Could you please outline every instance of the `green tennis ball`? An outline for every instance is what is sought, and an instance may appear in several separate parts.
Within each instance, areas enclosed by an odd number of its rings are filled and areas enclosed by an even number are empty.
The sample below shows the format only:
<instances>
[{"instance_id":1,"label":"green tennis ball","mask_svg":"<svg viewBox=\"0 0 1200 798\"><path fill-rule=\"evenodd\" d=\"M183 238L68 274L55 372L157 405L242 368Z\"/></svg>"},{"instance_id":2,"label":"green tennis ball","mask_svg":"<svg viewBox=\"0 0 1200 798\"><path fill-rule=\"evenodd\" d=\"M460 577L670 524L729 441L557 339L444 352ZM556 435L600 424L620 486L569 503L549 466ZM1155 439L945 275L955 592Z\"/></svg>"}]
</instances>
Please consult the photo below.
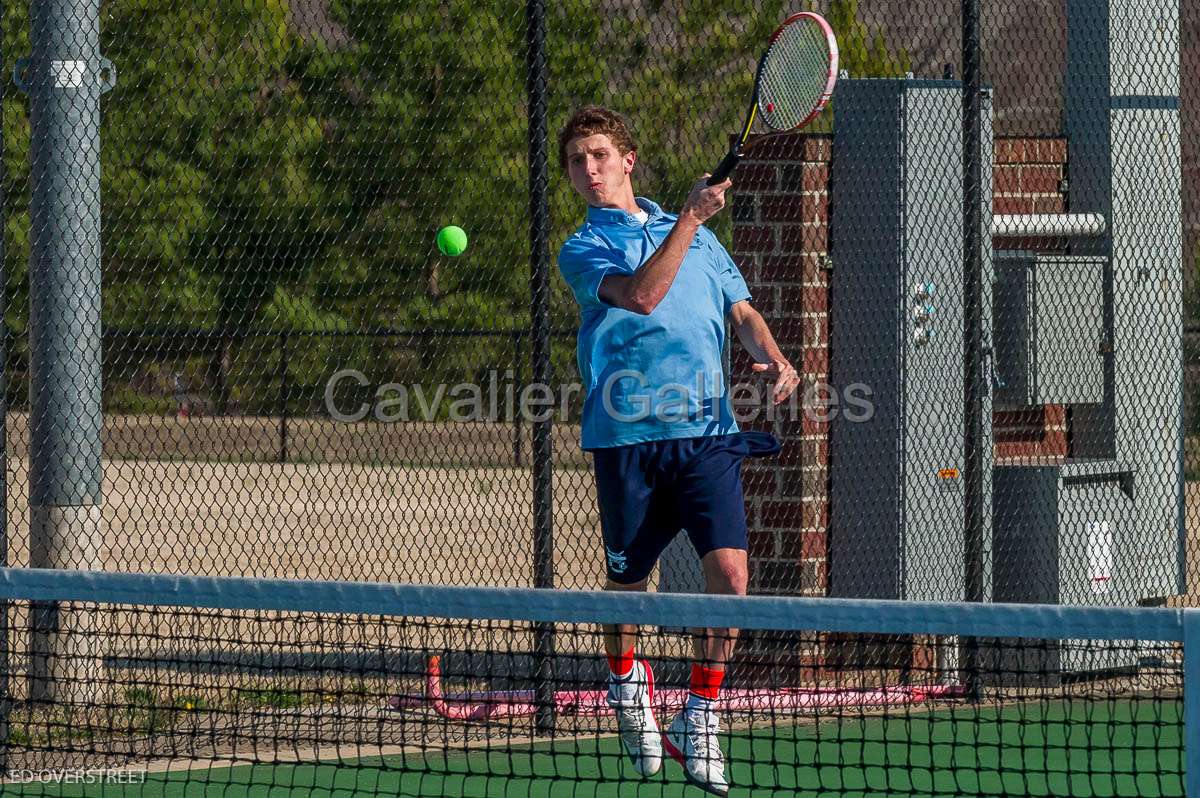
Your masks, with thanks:
<instances>
[{"instance_id":1,"label":"green tennis ball","mask_svg":"<svg viewBox=\"0 0 1200 798\"><path fill-rule=\"evenodd\" d=\"M438 248L443 254L451 256L458 256L467 248L468 240L465 232L460 226L450 225L442 228L437 232L436 241Z\"/></svg>"}]
</instances>

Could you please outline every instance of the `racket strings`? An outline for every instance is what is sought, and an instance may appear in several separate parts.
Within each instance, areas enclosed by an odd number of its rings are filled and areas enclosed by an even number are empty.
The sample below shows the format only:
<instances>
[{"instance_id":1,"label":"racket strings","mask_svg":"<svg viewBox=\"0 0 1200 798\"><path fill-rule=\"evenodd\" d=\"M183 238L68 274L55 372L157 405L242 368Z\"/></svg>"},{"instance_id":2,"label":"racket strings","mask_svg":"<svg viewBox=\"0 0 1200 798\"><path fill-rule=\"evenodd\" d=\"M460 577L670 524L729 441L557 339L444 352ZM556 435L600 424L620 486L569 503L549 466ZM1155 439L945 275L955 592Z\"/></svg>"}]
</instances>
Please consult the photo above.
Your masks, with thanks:
<instances>
[{"instance_id":1,"label":"racket strings","mask_svg":"<svg viewBox=\"0 0 1200 798\"><path fill-rule=\"evenodd\" d=\"M825 94L831 63L831 49L823 29L815 23L801 19L785 27L768 50L760 80L758 108L764 124L773 130L788 130L804 122L818 106Z\"/></svg>"}]
</instances>

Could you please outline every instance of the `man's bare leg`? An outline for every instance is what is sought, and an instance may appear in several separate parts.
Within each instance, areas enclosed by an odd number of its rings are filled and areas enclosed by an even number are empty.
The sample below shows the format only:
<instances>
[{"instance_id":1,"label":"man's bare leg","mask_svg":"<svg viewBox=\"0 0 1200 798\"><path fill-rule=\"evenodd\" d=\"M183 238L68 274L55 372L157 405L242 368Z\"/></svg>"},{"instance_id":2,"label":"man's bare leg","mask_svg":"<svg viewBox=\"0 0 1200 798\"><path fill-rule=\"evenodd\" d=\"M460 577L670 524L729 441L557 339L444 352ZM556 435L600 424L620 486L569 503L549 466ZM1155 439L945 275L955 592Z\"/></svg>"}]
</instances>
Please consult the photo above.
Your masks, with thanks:
<instances>
[{"instance_id":1,"label":"man's bare leg","mask_svg":"<svg viewBox=\"0 0 1200 798\"><path fill-rule=\"evenodd\" d=\"M748 561L747 552L741 549L723 548L708 553L701 561L705 578L707 593L726 595L746 595L748 584ZM733 652L739 630L735 628L724 629L710 628L694 638L693 648L696 661L706 667L723 670Z\"/></svg>"},{"instance_id":2,"label":"man's bare leg","mask_svg":"<svg viewBox=\"0 0 1200 798\"><path fill-rule=\"evenodd\" d=\"M670 725L666 735L666 749L683 767L689 781L710 793L722 796L727 794L729 786L724 769L724 759L718 742L719 720L716 706L727 663L731 659L738 632L737 628L709 628L694 634L694 660L686 705ZM746 550L723 548L708 553L702 560L707 592L711 594L745 595L748 583L748 560Z\"/></svg>"},{"instance_id":3,"label":"man's bare leg","mask_svg":"<svg viewBox=\"0 0 1200 798\"><path fill-rule=\"evenodd\" d=\"M630 624L623 624L617 625L605 624L603 627L605 652L607 656L614 658L621 657L636 646L638 626ZM644 579L638 582L629 584L618 583L607 579L603 589L611 591L619 591L642 592L646 591L648 579Z\"/></svg>"},{"instance_id":4,"label":"man's bare leg","mask_svg":"<svg viewBox=\"0 0 1200 798\"><path fill-rule=\"evenodd\" d=\"M635 651L639 627L631 624L615 625L604 625L604 645L610 669L608 702L616 714L621 739L636 772L644 776L654 775L660 769L662 752L661 731L653 712L653 672L646 661L637 659ZM605 586L606 590L621 591L645 591L646 580L631 584L622 584L608 580Z\"/></svg>"}]
</instances>

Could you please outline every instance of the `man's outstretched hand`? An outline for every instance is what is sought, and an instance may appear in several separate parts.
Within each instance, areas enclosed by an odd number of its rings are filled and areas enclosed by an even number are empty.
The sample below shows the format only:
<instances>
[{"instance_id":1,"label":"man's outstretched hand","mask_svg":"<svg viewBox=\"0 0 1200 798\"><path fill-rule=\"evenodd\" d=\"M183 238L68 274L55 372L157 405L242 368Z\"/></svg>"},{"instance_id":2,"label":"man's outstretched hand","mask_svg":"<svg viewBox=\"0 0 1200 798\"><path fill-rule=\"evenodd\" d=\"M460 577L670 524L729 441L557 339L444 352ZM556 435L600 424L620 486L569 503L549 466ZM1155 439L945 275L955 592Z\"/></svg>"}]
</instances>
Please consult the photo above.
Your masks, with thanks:
<instances>
[{"instance_id":1,"label":"man's outstretched hand","mask_svg":"<svg viewBox=\"0 0 1200 798\"><path fill-rule=\"evenodd\" d=\"M775 383L772 392L774 403L778 404L786 400L796 389L800 383L800 377L792 365L787 360L781 360L768 363L758 363L752 364L752 370L770 378L775 378Z\"/></svg>"}]
</instances>

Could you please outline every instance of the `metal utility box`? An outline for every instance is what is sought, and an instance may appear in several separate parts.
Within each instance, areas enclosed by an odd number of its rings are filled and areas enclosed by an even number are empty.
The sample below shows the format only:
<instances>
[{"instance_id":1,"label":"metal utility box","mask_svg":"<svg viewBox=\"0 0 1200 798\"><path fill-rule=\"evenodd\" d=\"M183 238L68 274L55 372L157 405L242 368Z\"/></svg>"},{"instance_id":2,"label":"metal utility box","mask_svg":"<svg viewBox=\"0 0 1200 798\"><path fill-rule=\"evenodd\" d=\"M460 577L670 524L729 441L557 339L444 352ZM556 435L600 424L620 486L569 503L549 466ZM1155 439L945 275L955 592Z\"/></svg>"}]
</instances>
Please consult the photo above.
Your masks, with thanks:
<instances>
[{"instance_id":1,"label":"metal utility box","mask_svg":"<svg viewBox=\"0 0 1200 798\"><path fill-rule=\"evenodd\" d=\"M1104 354L1107 344L1104 315L1105 257L1044 255L1022 252L996 252L994 259L993 313L995 334L995 403L1000 408L1020 408L1048 404L1099 403L1104 400Z\"/></svg>"},{"instance_id":2,"label":"metal utility box","mask_svg":"<svg viewBox=\"0 0 1200 798\"><path fill-rule=\"evenodd\" d=\"M1135 472L1127 466L1109 461L1088 461L1039 466L997 466L993 483L996 503L993 534L994 555L994 600L999 602L1134 606L1145 593L1137 575L1140 570L1131 541L1139 534L1135 498Z\"/></svg>"},{"instance_id":3,"label":"metal utility box","mask_svg":"<svg viewBox=\"0 0 1200 798\"><path fill-rule=\"evenodd\" d=\"M830 379L840 401L830 424L830 596L923 600L965 599L963 454L964 424L962 276L964 243L962 215L961 83L905 79L844 79L838 83L832 167L830 350Z\"/></svg>"},{"instance_id":4,"label":"metal utility box","mask_svg":"<svg viewBox=\"0 0 1200 798\"><path fill-rule=\"evenodd\" d=\"M1141 534L1136 499L1136 473L1129 465L1110 461L1083 461L1040 466L997 466L993 480L995 502L993 538L995 570L992 577L995 602L1115 606L1135 606L1147 591L1137 538ZM1003 664L1004 670L1016 675L1109 670L1137 665L1137 650L1133 645L1107 648L1087 645L1084 640L1065 646L1039 646L1020 652L1020 660Z\"/></svg>"}]
</instances>

